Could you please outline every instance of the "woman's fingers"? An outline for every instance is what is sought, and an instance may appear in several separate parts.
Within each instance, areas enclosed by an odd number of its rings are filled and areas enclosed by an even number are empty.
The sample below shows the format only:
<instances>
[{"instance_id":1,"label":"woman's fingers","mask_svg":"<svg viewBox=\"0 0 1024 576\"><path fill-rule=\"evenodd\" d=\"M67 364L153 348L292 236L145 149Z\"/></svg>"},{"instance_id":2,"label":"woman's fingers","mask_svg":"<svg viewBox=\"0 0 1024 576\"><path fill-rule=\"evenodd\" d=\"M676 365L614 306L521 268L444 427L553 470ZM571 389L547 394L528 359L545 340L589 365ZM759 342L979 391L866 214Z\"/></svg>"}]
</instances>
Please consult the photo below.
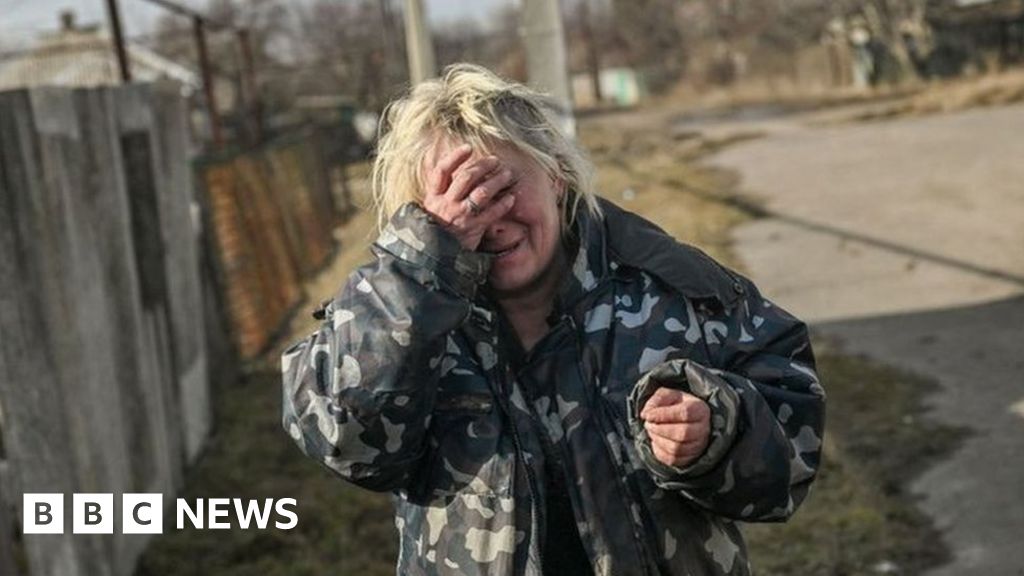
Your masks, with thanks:
<instances>
[{"instance_id":1,"label":"woman's fingers","mask_svg":"<svg viewBox=\"0 0 1024 576\"><path fill-rule=\"evenodd\" d=\"M501 168L490 173L486 178L478 183L467 196L474 204L482 209L506 187L511 181L511 171L506 168Z\"/></svg>"},{"instance_id":2,"label":"woman's fingers","mask_svg":"<svg viewBox=\"0 0 1024 576\"><path fill-rule=\"evenodd\" d=\"M646 422L645 427L649 435L666 439L681 443L699 442L707 439L710 433L710 426L707 422L693 423L669 424L659 424L651 422Z\"/></svg>"},{"instance_id":3,"label":"woman's fingers","mask_svg":"<svg viewBox=\"0 0 1024 576\"><path fill-rule=\"evenodd\" d=\"M662 423L685 422L695 422L710 419L710 409L704 401L695 396L675 390L660 396L660 402L651 403L659 397L659 393L667 388L661 388L654 394L641 411L641 418L649 422Z\"/></svg>"},{"instance_id":4,"label":"woman's fingers","mask_svg":"<svg viewBox=\"0 0 1024 576\"><path fill-rule=\"evenodd\" d=\"M431 169L430 174L428 179L427 194L442 195L446 193L451 182L451 177L457 168L470 158L472 151L471 145L464 144L448 151L435 166Z\"/></svg>"},{"instance_id":5,"label":"woman's fingers","mask_svg":"<svg viewBox=\"0 0 1024 576\"><path fill-rule=\"evenodd\" d=\"M444 195L450 202L462 202L467 195L473 190L480 181L492 175L499 166L499 160L492 155L475 161L470 162L459 167L451 178L451 183Z\"/></svg>"},{"instance_id":6,"label":"woman's fingers","mask_svg":"<svg viewBox=\"0 0 1024 576\"><path fill-rule=\"evenodd\" d=\"M485 209L477 215L478 220L478 224L481 229L485 228L502 217L514 206L516 199L515 195L510 194L487 205Z\"/></svg>"},{"instance_id":7,"label":"woman's fingers","mask_svg":"<svg viewBox=\"0 0 1024 576\"><path fill-rule=\"evenodd\" d=\"M681 467L687 464L696 458L704 451L710 439L710 409L704 401L690 394L675 390L663 388L656 391L643 410L644 425L656 457L665 464Z\"/></svg>"},{"instance_id":8,"label":"woman's fingers","mask_svg":"<svg viewBox=\"0 0 1024 576\"><path fill-rule=\"evenodd\" d=\"M422 202L425 209L459 239L460 243L468 250L476 250L487 227L497 221L511 209L515 202L513 194L502 196L502 191L509 187L513 179L512 171L503 165L497 156L488 156L472 159L472 148L464 145L449 151L430 172L428 183L430 190L426 192Z\"/></svg>"},{"instance_id":9,"label":"woman's fingers","mask_svg":"<svg viewBox=\"0 0 1024 576\"><path fill-rule=\"evenodd\" d=\"M472 186L471 191L458 201L458 206L455 212L459 215L455 218L465 226L480 227L485 227L504 214L512 205L493 202L512 180L512 175L509 169L498 166L483 176L478 175L488 167L489 163L482 166L467 167L465 173L474 173L478 178ZM454 192L444 197L446 201L453 202ZM461 185L458 181L460 175L452 185L453 189Z\"/></svg>"},{"instance_id":10,"label":"woman's fingers","mask_svg":"<svg viewBox=\"0 0 1024 576\"><path fill-rule=\"evenodd\" d=\"M662 406L666 406L678 403L683 397L685 393L679 390L663 386L656 389L645 404L645 409Z\"/></svg>"},{"instance_id":11,"label":"woman's fingers","mask_svg":"<svg viewBox=\"0 0 1024 576\"><path fill-rule=\"evenodd\" d=\"M651 437L651 444L652 451L658 460L667 465L679 467L684 467L696 459L703 451L704 447L693 443L683 444L675 443L669 440L656 437Z\"/></svg>"}]
</instances>

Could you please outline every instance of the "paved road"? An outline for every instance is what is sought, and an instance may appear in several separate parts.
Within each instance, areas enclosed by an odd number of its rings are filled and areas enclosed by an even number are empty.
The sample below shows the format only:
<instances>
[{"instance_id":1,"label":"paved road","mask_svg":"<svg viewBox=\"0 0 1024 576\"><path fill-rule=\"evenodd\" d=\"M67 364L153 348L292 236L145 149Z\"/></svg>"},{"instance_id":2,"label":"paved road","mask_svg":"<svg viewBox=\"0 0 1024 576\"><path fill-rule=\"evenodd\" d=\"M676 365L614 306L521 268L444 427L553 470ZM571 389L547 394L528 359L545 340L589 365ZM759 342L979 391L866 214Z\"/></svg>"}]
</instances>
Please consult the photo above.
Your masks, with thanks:
<instances>
[{"instance_id":1,"label":"paved road","mask_svg":"<svg viewBox=\"0 0 1024 576\"><path fill-rule=\"evenodd\" d=\"M1024 337L1024 105L859 125L809 127L802 116L717 129L763 129L768 136L732 147L712 159L715 164L740 171L744 188L776 215L741 226L734 234L739 255L763 290L824 333L839 338L847 349L936 379L942 388L928 400L936 417L951 424L968 426L977 431L953 456L925 473L911 488L922 496L922 507L934 517L955 555L953 563L934 571L933 575L1024 575Z\"/></svg>"}]
</instances>

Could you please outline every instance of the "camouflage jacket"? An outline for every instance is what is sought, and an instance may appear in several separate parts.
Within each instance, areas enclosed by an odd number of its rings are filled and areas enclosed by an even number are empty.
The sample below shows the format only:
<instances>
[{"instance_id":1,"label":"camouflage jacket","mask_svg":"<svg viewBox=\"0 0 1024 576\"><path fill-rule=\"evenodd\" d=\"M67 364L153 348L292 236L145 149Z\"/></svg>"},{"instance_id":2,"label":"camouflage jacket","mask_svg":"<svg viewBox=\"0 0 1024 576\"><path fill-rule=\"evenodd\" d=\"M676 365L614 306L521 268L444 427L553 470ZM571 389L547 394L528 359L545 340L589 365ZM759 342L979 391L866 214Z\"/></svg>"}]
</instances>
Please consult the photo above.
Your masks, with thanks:
<instances>
[{"instance_id":1,"label":"camouflage jacket","mask_svg":"<svg viewBox=\"0 0 1024 576\"><path fill-rule=\"evenodd\" d=\"M514 370L503 351L498 311L483 289L490 257L465 250L413 203L397 212L374 245L375 261L356 270L336 297L324 306L321 328L283 353L283 426L304 452L348 481L368 489L393 492L400 543L398 574L540 574L545 530L545 453L560 455L580 535L596 575L696 574L749 574L748 554L736 521L781 521L790 517L806 495L820 462L825 403L804 324L761 296L753 284L691 247L678 243L650 223L604 201L605 218L579 217L574 265L556 301L549 332ZM659 386L673 386L703 397L712 409L711 441L704 455L682 470L655 460L638 412L643 402Z\"/></svg>"}]
</instances>

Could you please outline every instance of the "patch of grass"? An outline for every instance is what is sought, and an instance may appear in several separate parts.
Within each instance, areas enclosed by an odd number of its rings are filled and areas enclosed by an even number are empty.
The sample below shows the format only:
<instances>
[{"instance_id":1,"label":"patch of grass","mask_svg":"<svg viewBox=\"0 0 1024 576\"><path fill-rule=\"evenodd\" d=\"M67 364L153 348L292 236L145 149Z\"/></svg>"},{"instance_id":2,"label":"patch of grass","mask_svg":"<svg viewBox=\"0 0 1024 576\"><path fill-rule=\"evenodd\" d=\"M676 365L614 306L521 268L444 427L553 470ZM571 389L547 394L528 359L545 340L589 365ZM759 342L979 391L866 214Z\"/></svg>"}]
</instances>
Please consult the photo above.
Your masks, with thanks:
<instances>
[{"instance_id":1,"label":"patch of grass","mask_svg":"<svg viewBox=\"0 0 1024 576\"><path fill-rule=\"evenodd\" d=\"M727 144L694 137L674 138L659 131L637 132L595 122L581 124L580 140L589 151L597 169L599 193L617 204L650 219L678 239L698 246L715 258L734 267L739 267L729 247L729 230L751 217L742 207L730 204L727 200L735 189L737 182L734 174L697 164L695 160Z\"/></svg>"},{"instance_id":2,"label":"patch of grass","mask_svg":"<svg viewBox=\"0 0 1024 576\"><path fill-rule=\"evenodd\" d=\"M905 117L913 117L955 112L978 108L1009 105L1024 101L1024 72L1017 69L973 77L958 78L933 82L918 92L904 99L885 105L869 108L845 118L841 118L838 122L873 122Z\"/></svg>"},{"instance_id":3,"label":"patch of grass","mask_svg":"<svg viewBox=\"0 0 1024 576\"><path fill-rule=\"evenodd\" d=\"M288 531L272 528L264 530L176 530L173 507L166 513L164 534L156 538L141 558L135 576L287 576L341 574L376 576L393 575L397 548L391 505L387 496L363 491L340 480L336 475L305 457L284 431L280 423L280 377L276 370L264 365L238 382L219 387L215 399L217 428L199 461L188 475L183 496L191 502L198 498L233 497L245 499L297 498L298 527Z\"/></svg>"},{"instance_id":4,"label":"patch of grass","mask_svg":"<svg viewBox=\"0 0 1024 576\"><path fill-rule=\"evenodd\" d=\"M859 358L828 351L825 343L816 343L824 352L818 354L819 372L828 394L827 420L823 466L807 500L791 521L785 524L745 525L753 565L760 575L850 575L880 572L885 563L898 574L919 574L948 560L948 553L930 519L917 508L915 498L908 492L907 483L936 459L954 449L967 431L940 425L925 417L922 399L936 387L930 381Z\"/></svg>"}]
</instances>

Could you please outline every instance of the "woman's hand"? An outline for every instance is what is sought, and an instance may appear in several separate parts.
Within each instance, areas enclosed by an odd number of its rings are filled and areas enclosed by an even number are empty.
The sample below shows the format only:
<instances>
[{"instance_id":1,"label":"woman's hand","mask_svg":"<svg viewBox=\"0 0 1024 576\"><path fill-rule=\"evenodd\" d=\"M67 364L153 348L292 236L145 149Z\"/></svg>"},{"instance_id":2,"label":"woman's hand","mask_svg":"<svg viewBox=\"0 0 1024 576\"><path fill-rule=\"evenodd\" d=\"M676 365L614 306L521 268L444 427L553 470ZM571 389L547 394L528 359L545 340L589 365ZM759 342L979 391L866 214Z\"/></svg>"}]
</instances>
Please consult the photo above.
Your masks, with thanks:
<instances>
[{"instance_id":1,"label":"woman's hand","mask_svg":"<svg viewBox=\"0 0 1024 576\"><path fill-rule=\"evenodd\" d=\"M512 175L510 170L502 165L496 156L488 156L471 160L472 148L468 145L462 145L448 151L428 172L426 189L423 201L423 208L457 237L461 245L468 250L476 250L487 228L507 213L515 203L515 195L507 194L497 200L498 194L511 183Z\"/></svg>"},{"instance_id":2,"label":"woman's hand","mask_svg":"<svg viewBox=\"0 0 1024 576\"><path fill-rule=\"evenodd\" d=\"M656 390L644 406L640 415L645 423L645 428L650 438L653 452L656 458L666 465L683 468L698 458L704 451L709 443L711 410L709 406L698 397L678 390L663 387Z\"/></svg>"}]
</instances>

